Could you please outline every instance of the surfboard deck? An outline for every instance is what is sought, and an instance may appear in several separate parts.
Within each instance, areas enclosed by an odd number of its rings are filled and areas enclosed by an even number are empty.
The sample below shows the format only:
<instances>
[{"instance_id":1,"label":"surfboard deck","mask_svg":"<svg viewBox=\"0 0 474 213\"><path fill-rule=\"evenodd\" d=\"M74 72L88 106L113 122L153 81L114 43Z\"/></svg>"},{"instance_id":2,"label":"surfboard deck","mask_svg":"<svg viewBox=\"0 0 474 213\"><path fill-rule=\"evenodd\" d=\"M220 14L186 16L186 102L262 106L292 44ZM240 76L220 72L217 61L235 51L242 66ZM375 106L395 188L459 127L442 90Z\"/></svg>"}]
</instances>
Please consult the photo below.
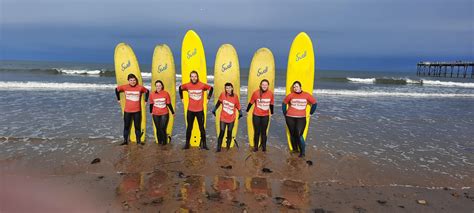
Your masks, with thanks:
<instances>
[{"instance_id":1,"label":"surfboard deck","mask_svg":"<svg viewBox=\"0 0 474 213\"><path fill-rule=\"evenodd\" d=\"M292 85L294 81L300 81L302 85L302 90L312 94L314 85L315 65L314 54L313 47L311 39L305 32L300 32L295 38L292 43L288 58L288 63L286 81L286 95L290 94L292 89ZM306 108L306 126L304 131L303 136L306 140L307 133L309 128L310 115L309 117L310 108L308 105ZM285 125L286 132L287 136L287 140L290 151L294 150L293 149L290 138L290 134L287 126Z\"/></svg>"},{"instance_id":2,"label":"surfboard deck","mask_svg":"<svg viewBox=\"0 0 474 213\"><path fill-rule=\"evenodd\" d=\"M220 47L216 55L215 65L214 72L214 106L218 100L221 93L225 91L224 85L228 82L232 83L234 88L234 92L240 99L240 70L238 56L236 51L234 47L230 44L224 44L220 46ZM238 118L238 112L236 112L236 118L234 122L234 127L232 133L232 138L231 142L230 147L234 147L236 138L237 136L239 119ZM216 112L216 117L215 121L217 138L219 136L220 130L220 116L223 106L221 105ZM222 147L226 147L226 143L227 133L226 133L222 143Z\"/></svg>"},{"instance_id":3,"label":"surfboard deck","mask_svg":"<svg viewBox=\"0 0 474 213\"><path fill-rule=\"evenodd\" d=\"M130 74L134 74L137 78L138 84L143 86L143 82L138 61L132 49L128 44L124 43L119 43L115 49L114 58L116 81L118 86L128 84L127 76ZM142 143L145 142L146 130L146 111L145 94L142 94L141 101L141 130L142 134L140 139ZM136 143L137 139L135 133L135 128L132 120L130 135L130 141ZM120 100L122 115L122 117L124 113L125 101L125 97L124 93L120 93Z\"/></svg>"},{"instance_id":4,"label":"surfboard deck","mask_svg":"<svg viewBox=\"0 0 474 213\"><path fill-rule=\"evenodd\" d=\"M205 54L202 42L200 38L196 32L190 29L183 38L181 56L181 62L182 84L190 82L190 73L194 70L198 72L200 82L207 83L207 71ZM195 118L191 135L190 145L193 147L198 147L201 141L200 132L197 120ZM185 91L183 93L184 117L187 128L188 125L186 119L187 115L187 111L189 103L189 94ZM203 97L204 123L204 128L206 127L207 107L207 92L203 92Z\"/></svg>"},{"instance_id":5,"label":"surfboard deck","mask_svg":"<svg viewBox=\"0 0 474 213\"><path fill-rule=\"evenodd\" d=\"M269 81L269 91L274 92L275 76L275 64L273 55L271 51L267 48L259 48L255 53L252 59L249 71L249 75L247 93L247 103L249 102L253 92L260 88L259 87L261 80L266 79ZM255 103L247 114L247 121L248 137L250 146L254 148L254 143L253 139L254 131L252 120ZM270 118L267 130L267 136L269 130L270 124Z\"/></svg>"},{"instance_id":6,"label":"surfboard deck","mask_svg":"<svg viewBox=\"0 0 474 213\"><path fill-rule=\"evenodd\" d=\"M157 80L161 80L163 82L165 90L170 94L171 104L176 111L176 75L174 59L173 54L170 48L165 44L160 44L155 47L152 62L152 69L151 92L155 92L156 88L155 83ZM170 111L168 124L166 132L168 137L166 141L169 143L171 138L173 127L174 121L174 117ZM153 124L154 135L155 139L155 143L158 143L157 133L155 125Z\"/></svg>"}]
</instances>

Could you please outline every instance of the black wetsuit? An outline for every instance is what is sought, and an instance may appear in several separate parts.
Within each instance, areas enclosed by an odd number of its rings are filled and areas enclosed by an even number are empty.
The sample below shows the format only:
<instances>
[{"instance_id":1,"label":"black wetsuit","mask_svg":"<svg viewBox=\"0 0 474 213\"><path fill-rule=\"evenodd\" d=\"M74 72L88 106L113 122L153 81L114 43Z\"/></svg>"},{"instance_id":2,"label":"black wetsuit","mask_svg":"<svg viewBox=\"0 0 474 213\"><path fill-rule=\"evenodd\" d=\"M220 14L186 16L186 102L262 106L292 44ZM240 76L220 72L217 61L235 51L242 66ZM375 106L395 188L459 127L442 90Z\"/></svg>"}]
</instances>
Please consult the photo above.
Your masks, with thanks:
<instances>
[{"instance_id":1,"label":"black wetsuit","mask_svg":"<svg viewBox=\"0 0 474 213\"><path fill-rule=\"evenodd\" d=\"M167 138L168 138L166 132L167 127L169 120L169 114L165 114L163 115L152 115L154 126L155 124L156 134L157 132L158 143L164 145L168 143ZM172 114L174 114L174 110L171 104L167 104L167 106ZM153 104L150 104L150 113L152 113L153 108Z\"/></svg>"},{"instance_id":2,"label":"black wetsuit","mask_svg":"<svg viewBox=\"0 0 474 213\"><path fill-rule=\"evenodd\" d=\"M300 153L304 154L304 148L305 144L304 140L301 140L306 124L306 117L295 117L285 116L286 123L290 134L290 139L293 150L298 151L300 151Z\"/></svg>"},{"instance_id":3,"label":"black wetsuit","mask_svg":"<svg viewBox=\"0 0 474 213\"><path fill-rule=\"evenodd\" d=\"M125 112L124 110L124 132L123 130L124 143L122 144L128 144L131 127L131 123L133 119L135 129L135 133L137 140L137 144L141 144L141 134L142 136L141 127L141 111L135 112ZM116 89L115 88L115 93L118 101L120 101L120 92ZM148 89L145 94L145 102L148 101L149 93Z\"/></svg>"},{"instance_id":4,"label":"black wetsuit","mask_svg":"<svg viewBox=\"0 0 474 213\"><path fill-rule=\"evenodd\" d=\"M252 123L254 128L254 133L253 137L254 143L254 151L258 151L258 147L262 146L262 151L266 151L267 134L267 130L270 116L269 115L265 116L261 116L253 115L252 119ZM270 113L273 114L274 110L274 106L270 104ZM252 107L252 103L249 103L246 111L249 112L250 108ZM259 138L261 142L261 144L259 144L259 143Z\"/></svg>"},{"instance_id":5,"label":"black wetsuit","mask_svg":"<svg viewBox=\"0 0 474 213\"><path fill-rule=\"evenodd\" d=\"M202 148L207 150L208 148L206 142L206 134L204 126L204 111L201 111L195 112L187 110L186 121L187 121L186 138L186 143L184 148L186 149L190 147L190 142L194 121L195 117L197 119L201 137L200 146ZM181 100L183 97L183 91L180 85L179 89L179 93ZM212 96L213 88L211 87L209 91L208 97L210 97L208 99Z\"/></svg>"}]
</instances>

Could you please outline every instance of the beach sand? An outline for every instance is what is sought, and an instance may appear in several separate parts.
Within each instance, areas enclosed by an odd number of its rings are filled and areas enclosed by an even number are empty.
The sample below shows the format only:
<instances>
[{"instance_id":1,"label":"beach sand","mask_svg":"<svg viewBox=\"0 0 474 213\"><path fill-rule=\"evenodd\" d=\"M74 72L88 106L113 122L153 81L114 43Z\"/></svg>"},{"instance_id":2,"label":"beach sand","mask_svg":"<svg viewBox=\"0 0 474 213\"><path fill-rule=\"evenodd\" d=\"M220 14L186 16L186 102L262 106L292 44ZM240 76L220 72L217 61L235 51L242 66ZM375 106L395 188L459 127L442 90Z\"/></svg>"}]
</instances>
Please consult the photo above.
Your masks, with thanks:
<instances>
[{"instance_id":1,"label":"beach sand","mask_svg":"<svg viewBox=\"0 0 474 213\"><path fill-rule=\"evenodd\" d=\"M79 212L115 212L120 211L143 212L177 212L182 211L215 212L398 212L471 212L474 208L474 190L464 186L474 186L472 177L462 181L438 174L425 172L409 173L387 166L376 165L361 156L341 154L333 150L308 148L305 160L271 145L266 152L251 152L243 142L241 148L215 153L215 142L211 139L209 151L196 149L180 150L184 142L176 139L169 145L163 146L156 144L118 146L119 142L105 139L56 139L0 138L0 148L12 154L0 157L2 193L0 198L1 212L62 212L71 210ZM427 204L419 204L418 200L424 200Z\"/></svg>"}]
</instances>

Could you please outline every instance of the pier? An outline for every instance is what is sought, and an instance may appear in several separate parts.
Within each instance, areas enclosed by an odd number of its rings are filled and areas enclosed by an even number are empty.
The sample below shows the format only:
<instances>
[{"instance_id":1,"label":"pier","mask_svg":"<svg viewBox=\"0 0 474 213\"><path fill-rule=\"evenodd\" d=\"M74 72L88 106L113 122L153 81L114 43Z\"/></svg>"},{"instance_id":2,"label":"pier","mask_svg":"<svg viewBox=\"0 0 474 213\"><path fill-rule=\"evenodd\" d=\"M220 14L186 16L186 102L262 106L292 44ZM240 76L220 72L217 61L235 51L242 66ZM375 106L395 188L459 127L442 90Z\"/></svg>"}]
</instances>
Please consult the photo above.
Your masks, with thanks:
<instances>
[{"instance_id":1,"label":"pier","mask_svg":"<svg viewBox=\"0 0 474 213\"><path fill-rule=\"evenodd\" d=\"M417 76L445 77L454 78L474 78L474 62L457 61L453 62L421 62L417 63Z\"/></svg>"}]
</instances>

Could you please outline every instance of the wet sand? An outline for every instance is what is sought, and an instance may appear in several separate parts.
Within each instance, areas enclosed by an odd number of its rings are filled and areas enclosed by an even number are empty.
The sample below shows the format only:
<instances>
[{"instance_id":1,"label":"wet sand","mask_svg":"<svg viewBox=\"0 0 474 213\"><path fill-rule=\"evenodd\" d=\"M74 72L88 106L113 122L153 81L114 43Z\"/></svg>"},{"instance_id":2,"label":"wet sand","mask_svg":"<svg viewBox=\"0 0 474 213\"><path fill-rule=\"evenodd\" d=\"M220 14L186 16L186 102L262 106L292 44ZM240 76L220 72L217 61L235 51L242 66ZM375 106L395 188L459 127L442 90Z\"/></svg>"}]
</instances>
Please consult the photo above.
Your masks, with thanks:
<instances>
[{"instance_id":1,"label":"wet sand","mask_svg":"<svg viewBox=\"0 0 474 213\"><path fill-rule=\"evenodd\" d=\"M388 212L471 212L474 207L474 190L468 187L474 185L472 177L462 181L437 174L422 173L408 174L393 168L376 166L363 157L342 155L330 150L316 150L309 148L305 160L271 145L266 153L249 151L247 147L215 153L213 148L208 151L196 149L181 150L182 142L163 146L156 144L118 146L119 142L113 142L103 139L53 139L0 138L0 146L4 151L0 159L2 186L2 212L12 212L39 211L56 212L71 209L82 212L126 211L139 212L174 212L178 211L219 212L225 211L238 212ZM419 204L416 200L425 200L427 204Z\"/></svg>"}]
</instances>

